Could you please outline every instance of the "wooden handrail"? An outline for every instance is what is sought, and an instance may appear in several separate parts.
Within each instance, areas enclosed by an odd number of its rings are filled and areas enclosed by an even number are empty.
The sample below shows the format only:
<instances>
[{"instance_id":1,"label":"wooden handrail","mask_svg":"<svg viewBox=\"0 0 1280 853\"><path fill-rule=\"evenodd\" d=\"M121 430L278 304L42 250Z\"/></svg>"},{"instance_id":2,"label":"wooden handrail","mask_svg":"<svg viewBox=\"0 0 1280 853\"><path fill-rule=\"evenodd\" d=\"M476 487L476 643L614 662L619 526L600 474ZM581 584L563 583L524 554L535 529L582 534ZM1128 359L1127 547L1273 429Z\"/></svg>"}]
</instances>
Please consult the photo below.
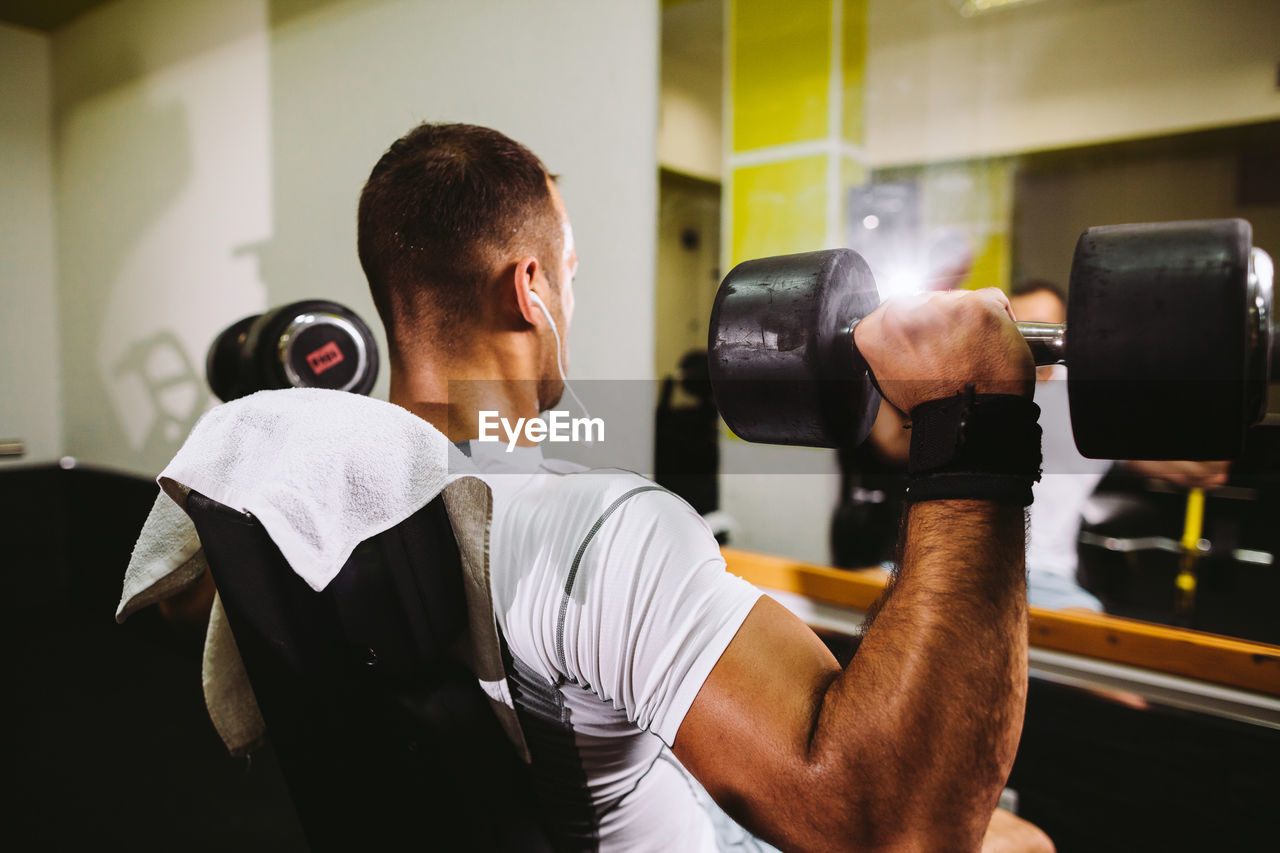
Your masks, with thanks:
<instances>
[{"instance_id":1,"label":"wooden handrail","mask_svg":"<svg viewBox=\"0 0 1280 853\"><path fill-rule=\"evenodd\" d=\"M1031 645L1280 696L1280 647L1076 609L1058 610L1031 607L1029 619ZM815 601L866 611L884 590L884 574L875 570L849 571L815 565L780 557L726 548L722 550L730 571L761 587L802 595Z\"/></svg>"}]
</instances>

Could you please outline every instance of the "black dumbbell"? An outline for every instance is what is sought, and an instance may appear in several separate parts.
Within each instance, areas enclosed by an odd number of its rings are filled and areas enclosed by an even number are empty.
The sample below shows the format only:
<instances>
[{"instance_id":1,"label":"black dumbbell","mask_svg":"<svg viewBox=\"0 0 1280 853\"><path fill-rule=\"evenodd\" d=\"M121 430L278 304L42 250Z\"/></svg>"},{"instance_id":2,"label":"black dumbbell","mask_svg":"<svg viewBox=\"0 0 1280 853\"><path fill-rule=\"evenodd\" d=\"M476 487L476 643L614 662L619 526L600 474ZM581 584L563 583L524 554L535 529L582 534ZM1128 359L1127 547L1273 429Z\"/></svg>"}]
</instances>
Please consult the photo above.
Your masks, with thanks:
<instances>
[{"instance_id":1,"label":"black dumbbell","mask_svg":"<svg viewBox=\"0 0 1280 853\"><path fill-rule=\"evenodd\" d=\"M307 300L288 304L264 313L243 318L220 333L210 346L206 361L206 375L213 393L224 402L261 390L295 387L315 387L341 390L366 395L373 389L379 367L377 345L371 330L357 314L337 303L320 300Z\"/></svg>"},{"instance_id":2,"label":"black dumbbell","mask_svg":"<svg viewBox=\"0 0 1280 853\"><path fill-rule=\"evenodd\" d=\"M1092 458L1163 459L1227 459L1241 453L1245 430L1265 417L1267 388L1278 352L1272 346L1272 264L1265 252L1252 248L1250 223L1236 219L1094 227L1080 235L1071 267L1067 325L1019 323L1037 364L1067 363L1072 428L1080 453ZM708 345L711 380L720 412L735 434L749 441L824 447L853 446L867 438L881 399L853 341L852 326L881 302L872 274L864 260L852 250L839 249L749 261L736 266L723 281L713 307Z\"/></svg>"}]
</instances>

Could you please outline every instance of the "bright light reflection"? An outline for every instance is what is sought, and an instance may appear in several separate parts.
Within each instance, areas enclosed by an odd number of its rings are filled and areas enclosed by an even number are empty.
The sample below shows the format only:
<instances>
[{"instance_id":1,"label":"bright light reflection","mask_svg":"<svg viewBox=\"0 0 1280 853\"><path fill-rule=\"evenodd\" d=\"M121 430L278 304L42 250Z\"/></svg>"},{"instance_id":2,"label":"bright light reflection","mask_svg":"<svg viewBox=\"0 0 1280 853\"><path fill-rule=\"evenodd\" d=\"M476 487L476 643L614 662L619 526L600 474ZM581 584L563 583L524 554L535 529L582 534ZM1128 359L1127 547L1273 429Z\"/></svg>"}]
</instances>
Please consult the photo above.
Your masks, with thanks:
<instances>
[{"instance_id":1,"label":"bright light reflection","mask_svg":"<svg viewBox=\"0 0 1280 853\"><path fill-rule=\"evenodd\" d=\"M923 266L918 264L894 264L877 271L875 276L878 289L882 299L905 296L925 291L926 272Z\"/></svg>"}]
</instances>

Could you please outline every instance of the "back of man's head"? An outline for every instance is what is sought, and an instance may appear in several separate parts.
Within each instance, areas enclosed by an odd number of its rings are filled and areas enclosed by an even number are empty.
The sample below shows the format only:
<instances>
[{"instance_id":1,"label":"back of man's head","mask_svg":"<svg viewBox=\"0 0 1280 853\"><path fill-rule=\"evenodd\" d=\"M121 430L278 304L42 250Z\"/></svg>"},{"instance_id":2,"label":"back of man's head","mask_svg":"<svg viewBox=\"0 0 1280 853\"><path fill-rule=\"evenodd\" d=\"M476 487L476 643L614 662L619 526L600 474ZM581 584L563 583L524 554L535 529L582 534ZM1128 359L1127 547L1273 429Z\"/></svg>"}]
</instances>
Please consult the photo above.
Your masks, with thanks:
<instances>
[{"instance_id":1,"label":"back of man's head","mask_svg":"<svg viewBox=\"0 0 1280 853\"><path fill-rule=\"evenodd\" d=\"M385 325L393 353L423 336L467 326L479 316L487 284L501 265L525 253L542 258L547 275L552 275L563 240L560 219L548 186L549 174L539 159L525 147L494 130L467 124L422 124L395 142L376 164L361 194L358 216L358 252L376 307Z\"/></svg>"}]
</instances>

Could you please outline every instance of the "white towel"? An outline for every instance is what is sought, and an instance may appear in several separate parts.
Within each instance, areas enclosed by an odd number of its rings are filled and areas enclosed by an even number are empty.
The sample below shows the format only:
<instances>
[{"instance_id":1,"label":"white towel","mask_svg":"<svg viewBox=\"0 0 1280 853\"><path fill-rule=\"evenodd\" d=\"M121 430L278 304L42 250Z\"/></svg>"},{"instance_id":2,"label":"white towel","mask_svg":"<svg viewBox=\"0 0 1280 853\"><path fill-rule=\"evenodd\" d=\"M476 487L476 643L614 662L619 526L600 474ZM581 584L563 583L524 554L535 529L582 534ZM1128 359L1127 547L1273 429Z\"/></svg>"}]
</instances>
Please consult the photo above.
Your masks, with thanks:
<instances>
[{"instance_id":1,"label":"white towel","mask_svg":"<svg viewBox=\"0 0 1280 853\"><path fill-rule=\"evenodd\" d=\"M157 479L174 502L184 506L188 491L195 490L229 507L253 514L262 524L294 571L317 591L327 587L360 542L390 528L423 507L450 482L473 471L465 457L433 425L395 405L358 395L321 389L292 389L254 394L210 410L197 424L187 441Z\"/></svg>"},{"instance_id":2,"label":"white towel","mask_svg":"<svg viewBox=\"0 0 1280 853\"><path fill-rule=\"evenodd\" d=\"M446 508L462 556L470 620L470 665L482 683L504 679L489 586L487 536L492 504L489 489L475 474L469 460L430 424L398 406L354 394L318 389L290 389L257 393L212 409L199 421L182 448L157 479L165 493L158 497L131 557L116 617L120 622L141 607L176 594L200 577L206 566L193 525L182 510L190 490L256 516L295 572L317 591L335 578L358 543L407 519L443 491ZM265 730L219 601L216 597L205 643L203 670L206 704L216 727L233 755L255 747ZM498 703L495 709L518 750L528 756L512 710Z\"/></svg>"},{"instance_id":3,"label":"white towel","mask_svg":"<svg viewBox=\"0 0 1280 853\"><path fill-rule=\"evenodd\" d=\"M181 508L162 492L156 499L133 550L125 576L121 599L115 617L120 624L135 611L177 594L199 578L207 567L194 526Z\"/></svg>"}]
</instances>

